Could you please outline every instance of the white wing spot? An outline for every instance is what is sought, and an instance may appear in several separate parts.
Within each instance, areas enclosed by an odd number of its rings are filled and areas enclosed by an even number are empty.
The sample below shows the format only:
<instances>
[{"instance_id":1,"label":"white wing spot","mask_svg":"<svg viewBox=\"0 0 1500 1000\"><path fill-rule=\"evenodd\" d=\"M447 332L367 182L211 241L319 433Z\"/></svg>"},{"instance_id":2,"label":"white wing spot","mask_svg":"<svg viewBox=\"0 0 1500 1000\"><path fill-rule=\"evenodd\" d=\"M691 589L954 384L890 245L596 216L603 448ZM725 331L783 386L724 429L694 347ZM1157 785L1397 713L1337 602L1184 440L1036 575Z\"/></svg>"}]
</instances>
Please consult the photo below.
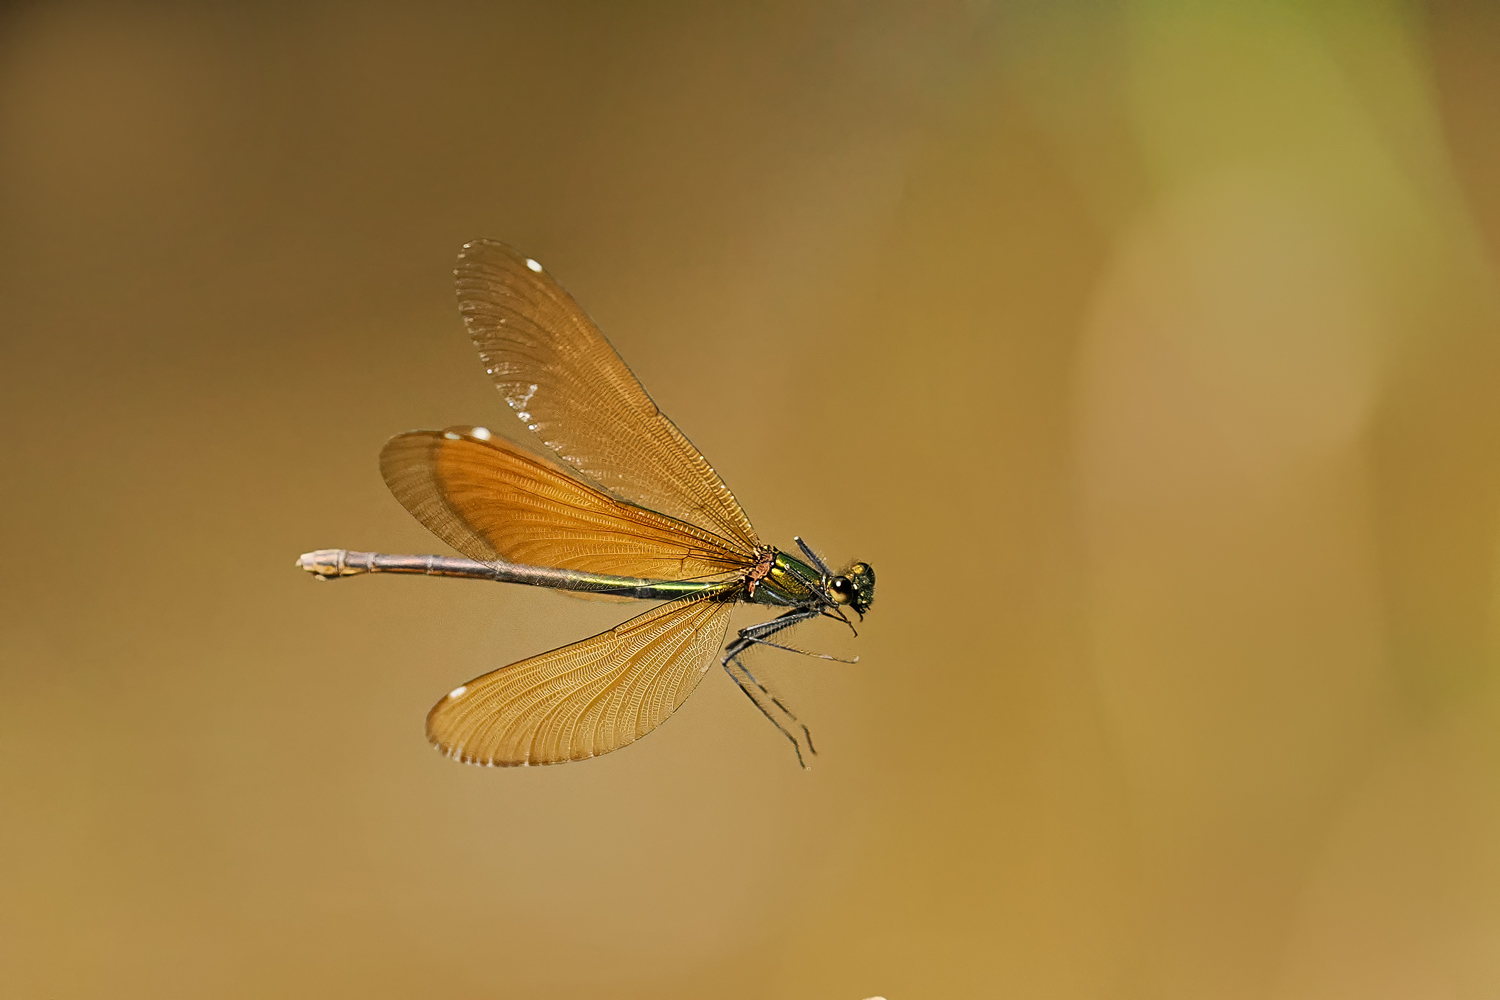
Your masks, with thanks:
<instances>
[{"instance_id":1,"label":"white wing spot","mask_svg":"<svg viewBox=\"0 0 1500 1000\"><path fill-rule=\"evenodd\" d=\"M534 272L541 272L543 269L541 265L534 259L527 259L525 262L527 267Z\"/></svg>"},{"instance_id":2,"label":"white wing spot","mask_svg":"<svg viewBox=\"0 0 1500 1000\"><path fill-rule=\"evenodd\" d=\"M485 441L489 440L492 436L490 431L484 427L480 426L472 429L471 433L474 438Z\"/></svg>"},{"instance_id":3,"label":"white wing spot","mask_svg":"<svg viewBox=\"0 0 1500 1000\"><path fill-rule=\"evenodd\" d=\"M451 440L460 440L462 436L458 433L451 431L444 432L444 438Z\"/></svg>"},{"instance_id":4,"label":"white wing spot","mask_svg":"<svg viewBox=\"0 0 1500 1000\"><path fill-rule=\"evenodd\" d=\"M524 411L535 394L538 388L537 384L530 384L528 390L525 394L516 393L506 396L506 402L515 410L520 411Z\"/></svg>"},{"instance_id":5,"label":"white wing spot","mask_svg":"<svg viewBox=\"0 0 1500 1000\"><path fill-rule=\"evenodd\" d=\"M467 687L466 685L462 685L449 692L448 699L457 699L466 693Z\"/></svg>"},{"instance_id":6,"label":"white wing spot","mask_svg":"<svg viewBox=\"0 0 1500 1000\"><path fill-rule=\"evenodd\" d=\"M531 416L527 411L522 411L517 414L518 418L524 422L528 422L531 420Z\"/></svg>"}]
</instances>

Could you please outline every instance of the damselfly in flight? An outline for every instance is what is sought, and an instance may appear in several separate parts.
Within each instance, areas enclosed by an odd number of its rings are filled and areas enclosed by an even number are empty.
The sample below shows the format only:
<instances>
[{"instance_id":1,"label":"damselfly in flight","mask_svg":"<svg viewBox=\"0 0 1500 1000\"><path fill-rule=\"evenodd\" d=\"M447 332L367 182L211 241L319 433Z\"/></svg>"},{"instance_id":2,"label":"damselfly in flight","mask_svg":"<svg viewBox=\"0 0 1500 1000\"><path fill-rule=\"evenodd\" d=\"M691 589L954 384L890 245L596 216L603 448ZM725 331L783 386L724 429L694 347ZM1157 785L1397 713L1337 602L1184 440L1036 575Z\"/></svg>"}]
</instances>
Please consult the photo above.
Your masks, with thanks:
<instances>
[{"instance_id":1,"label":"damselfly in flight","mask_svg":"<svg viewBox=\"0 0 1500 1000\"><path fill-rule=\"evenodd\" d=\"M846 609L863 618L873 599L875 576L868 563L854 563L836 574L798 537L802 560L761 542L733 495L711 466L655 404L582 309L535 261L500 243L479 240L464 247L456 271L460 310L489 376L539 449L532 452L479 425L400 434L383 447L380 466L387 485L411 514L467 558L321 550L302 555L297 565L324 580L379 571L515 582L593 595L668 601L604 633L495 670L452 690L427 716L427 736L446 756L468 763L502 766L558 763L591 757L625 746L660 725L690 694L715 657L742 691L792 743L801 764L814 750L808 730L743 664L744 653L756 644L802 652L772 640L786 628L823 616L850 623ZM779 617L741 629L736 639L724 646L731 610L740 601L784 609Z\"/></svg>"}]
</instances>

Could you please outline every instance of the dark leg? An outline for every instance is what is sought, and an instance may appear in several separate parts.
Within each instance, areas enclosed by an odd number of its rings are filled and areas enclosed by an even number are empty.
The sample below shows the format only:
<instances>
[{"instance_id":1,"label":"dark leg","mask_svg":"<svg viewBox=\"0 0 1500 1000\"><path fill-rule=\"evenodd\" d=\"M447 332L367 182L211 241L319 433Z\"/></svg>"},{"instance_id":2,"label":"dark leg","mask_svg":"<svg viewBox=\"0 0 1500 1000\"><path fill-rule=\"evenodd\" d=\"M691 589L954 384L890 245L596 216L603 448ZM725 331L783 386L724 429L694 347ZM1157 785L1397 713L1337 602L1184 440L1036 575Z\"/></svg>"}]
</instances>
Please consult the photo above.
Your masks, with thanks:
<instances>
[{"instance_id":1,"label":"dark leg","mask_svg":"<svg viewBox=\"0 0 1500 1000\"><path fill-rule=\"evenodd\" d=\"M749 626L739 631L739 638L726 649L730 649L748 639L752 640L774 634L792 626L819 616L823 612L817 607L798 606L784 612L775 619Z\"/></svg>"},{"instance_id":2,"label":"dark leg","mask_svg":"<svg viewBox=\"0 0 1500 1000\"><path fill-rule=\"evenodd\" d=\"M792 743L800 765L806 770L808 766L802 752L802 741L798 735L805 739L809 753L816 754L808 728L746 668L739 658L751 645L765 641L765 637L791 626L818 616L817 608L794 608L775 619L742 629L737 639L726 648L721 664L729 675L752 702Z\"/></svg>"},{"instance_id":3,"label":"dark leg","mask_svg":"<svg viewBox=\"0 0 1500 1000\"><path fill-rule=\"evenodd\" d=\"M833 574L817 554L806 544L800 536L794 536L794 540L804 555L821 574L825 585Z\"/></svg>"},{"instance_id":4,"label":"dark leg","mask_svg":"<svg viewBox=\"0 0 1500 1000\"><path fill-rule=\"evenodd\" d=\"M762 684L755 680L738 661L724 662L724 668L740 689L766 718L792 743L799 765L804 769L809 769L802 751L802 739L806 740L809 753L816 755L816 751L806 726L797 721ZM789 728L778 717L773 705L790 720L793 728Z\"/></svg>"},{"instance_id":5,"label":"dark leg","mask_svg":"<svg viewBox=\"0 0 1500 1000\"><path fill-rule=\"evenodd\" d=\"M827 654L819 654L806 650L762 639L752 637L750 641L756 645L762 645L772 648L793 653L845 664L854 664L858 662L858 657L850 658L842 658Z\"/></svg>"}]
</instances>

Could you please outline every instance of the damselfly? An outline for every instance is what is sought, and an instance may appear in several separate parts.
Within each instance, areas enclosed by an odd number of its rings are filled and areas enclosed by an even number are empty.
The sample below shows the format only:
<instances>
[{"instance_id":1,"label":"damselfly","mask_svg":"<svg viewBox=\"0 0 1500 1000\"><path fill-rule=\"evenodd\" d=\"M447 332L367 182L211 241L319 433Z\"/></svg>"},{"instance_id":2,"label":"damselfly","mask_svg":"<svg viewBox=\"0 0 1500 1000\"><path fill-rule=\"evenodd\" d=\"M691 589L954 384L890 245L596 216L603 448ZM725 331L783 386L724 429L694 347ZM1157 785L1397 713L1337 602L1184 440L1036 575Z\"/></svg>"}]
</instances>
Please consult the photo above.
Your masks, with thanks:
<instances>
[{"instance_id":1,"label":"damselfly","mask_svg":"<svg viewBox=\"0 0 1500 1000\"><path fill-rule=\"evenodd\" d=\"M790 627L823 616L850 623L846 609L862 619L873 600L875 577L869 563L855 562L837 574L799 537L800 559L762 543L723 480L652 400L583 310L535 261L500 243L478 240L463 247L456 272L461 314L488 373L536 451L477 425L404 433L387 442L380 459L385 483L413 516L467 558L396 555L329 549L303 554L296 564L323 580L367 573L408 573L514 582L606 597L668 601L611 630L488 673L450 691L427 716L427 735L442 753L466 763L511 766L580 760L623 747L659 726L690 694L715 657L748 698L790 740L802 765L814 750L808 729L744 666L743 655L756 644L802 652L772 640ZM779 617L741 629L735 640L724 646L731 610L740 601L783 609Z\"/></svg>"}]
</instances>

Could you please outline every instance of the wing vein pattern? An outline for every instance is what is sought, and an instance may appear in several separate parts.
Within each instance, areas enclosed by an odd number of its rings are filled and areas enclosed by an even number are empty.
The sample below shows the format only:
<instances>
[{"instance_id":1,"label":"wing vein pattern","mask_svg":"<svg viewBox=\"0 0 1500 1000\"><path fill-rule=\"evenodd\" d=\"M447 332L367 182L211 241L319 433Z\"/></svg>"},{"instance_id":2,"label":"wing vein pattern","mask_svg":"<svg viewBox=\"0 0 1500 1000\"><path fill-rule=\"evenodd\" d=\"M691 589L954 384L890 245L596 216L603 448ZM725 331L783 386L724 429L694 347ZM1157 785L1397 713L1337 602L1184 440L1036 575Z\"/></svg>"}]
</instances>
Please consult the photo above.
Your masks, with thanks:
<instances>
[{"instance_id":1,"label":"wing vein pattern","mask_svg":"<svg viewBox=\"0 0 1500 1000\"><path fill-rule=\"evenodd\" d=\"M497 560L612 575L669 580L698 579L742 570L753 562L756 553L710 531L619 499L574 477L543 458L497 436L476 436L474 427L457 427L442 431L415 431L396 436L381 450L381 471L392 493L416 519L461 553L481 561Z\"/></svg>"},{"instance_id":2,"label":"wing vein pattern","mask_svg":"<svg viewBox=\"0 0 1500 1000\"><path fill-rule=\"evenodd\" d=\"M447 756L469 763L503 766L538 765L585 759L623 747L659 726L691 693L722 645L734 604L721 593L689 597L657 607L606 632L483 675L446 696L428 713L427 737Z\"/></svg>"},{"instance_id":3,"label":"wing vein pattern","mask_svg":"<svg viewBox=\"0 0 1500 1000\"><path fill-rule=\"evenodd\" d=\"M478 241L465 245L456 271L461 313L487 371L515 416L569 467L621 498L685 521L752 552L760 544L752 526L727 486L692 444L658 408L604 336L566 291L534 262L506 245L491 241Z\"/></svg>"}]
</instances>

